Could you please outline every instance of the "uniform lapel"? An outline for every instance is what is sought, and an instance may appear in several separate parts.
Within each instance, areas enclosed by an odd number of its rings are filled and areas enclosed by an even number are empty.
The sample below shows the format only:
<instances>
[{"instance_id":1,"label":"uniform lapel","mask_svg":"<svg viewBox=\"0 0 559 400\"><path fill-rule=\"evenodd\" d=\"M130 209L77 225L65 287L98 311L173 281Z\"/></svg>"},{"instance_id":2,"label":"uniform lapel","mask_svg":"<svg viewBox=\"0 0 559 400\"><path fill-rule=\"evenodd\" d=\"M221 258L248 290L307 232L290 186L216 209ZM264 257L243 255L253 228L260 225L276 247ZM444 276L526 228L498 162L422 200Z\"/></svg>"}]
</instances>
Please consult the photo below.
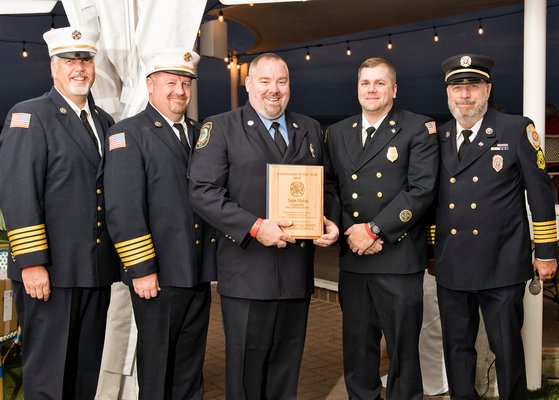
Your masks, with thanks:
<instances>
[{"instance_id":1,"label":"uniform lapel","mask_svg":"<svg viewBox=\"0 0 559 400\"><path fill-rule=\"evenodd\" d=\"M439 133L440 147L441 157L443 164L450 174L455 174L458 167L459 163L456 146L456 123L454 119L452 121L442 126L442 129Z\"/></svg>"},{"instance_id":2,"label":"uniform lapel","mask_svg":"<svg viewBox=\"0 0 559 400\"><path fill-rule=\"evenodd\" d=\"M289 144L286 151L282 161L287 163L291 163L295 157L299 152L304 140L308 133L306 129L293 120L291 113L286 112L286 118L288 130ZM309 149L310 153L314 156L314 151L311 149Z\"/></svg>"},{"instance_id":3,"label":"uniform lapel","mask_svg":"<svg viewBox=\"0 0 559 400\"><path fill-rule=\"evenodd\" d=\"M343 128L343 142L347 153L349 158L354 166L357 165L362 155L363 150L362 139L362 119L361 114L357 114L349 123L351 124L349 126Z\"/></svg>"},{"instance_id":4,"label":"uniform lapel","mask_svg":"<svg viewBox=\"0 0 559 400\"><path fill-rule=\"evenodd\" d=\"M469 147L464 158L460 162L457 170L457 174L469 166L483 154L490 149L492 144L498 141L495 131L495 116L493 112L487 112L484 118L481 126L474 140Z\"/></svg>"},{"instance_id":5,"label":"uniform lapel","mask_svg":"<svg viewBox=\"0 0 559 400\"><path fill-rule=\"evenodd\" d=\"M242 120L243 126L247 135L252 138L254 142L258 144L262 149L265 155L265 158L269 160L273 163L278 163L282 161L281 155L273 139L270 134L266 129L260 118L248 102L243 108L242 113ZM286 153L289 151L289 146Z\"/></svg>"},{"instance_id":6,"label":"uniform lapel","mask_svg":"<svg viewBox=\"0 0 559 400\"><path fill-rule=\"evenodd\" d=\"M358 169L364 165L370 160L379 154L392 139L398 134L401 129L398 124L398 112L394 109L392 109L375 132L372 142L366 149L364 149L358 163Z\"/></svg>"},{"instance_id":7,"label":"uniform lapel","mask_svg":"<svg viewBox=\"0 0 559 400\"><path fill-rule=\"evenodd\" d=\"M151 123L151 130L170 150L177 159L187 168L188 155L173 130L167 122L161 115L149 102L145 110L146 115Z\"/></svg>"},{"instance_id":8,"label":"uniform lapel","mask_svg":"<svg viewBox=\"0 0 559 400\"><path fill-rule=\"evenodd\" d=\"M98 170L100 162L99 154L83 124L79 118L69 105L54 87L50 91L49 96L53 102L56 109L56 116L69 135L76 143L94 169Z\"/></svg>"}]
</instances>

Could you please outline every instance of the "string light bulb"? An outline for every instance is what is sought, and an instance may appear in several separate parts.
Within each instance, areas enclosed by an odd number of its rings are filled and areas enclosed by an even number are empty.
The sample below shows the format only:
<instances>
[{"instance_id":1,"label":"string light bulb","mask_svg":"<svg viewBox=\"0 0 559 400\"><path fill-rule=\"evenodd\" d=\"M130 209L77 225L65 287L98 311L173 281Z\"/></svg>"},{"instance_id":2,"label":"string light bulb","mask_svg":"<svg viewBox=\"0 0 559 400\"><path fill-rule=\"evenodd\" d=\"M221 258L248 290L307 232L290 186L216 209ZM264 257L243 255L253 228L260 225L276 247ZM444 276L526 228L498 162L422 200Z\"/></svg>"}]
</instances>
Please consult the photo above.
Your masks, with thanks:
<instances>
[{"instance_id":1,"label":"string light bulb","mask_svg":"<svg viewBox=\"0 0 559 400\"><path fill-rule=\"evenodd\" d=\"M222 10L219 11L218 20L221 22L225 21L224 20L224 14Z\"/></svg>"},{"instance_id":2,"label":"string light bulb","mask_svg":"<svg viewBox=\"0 0 559 400\"><path fill-rule=\"evenodd\" d=\"M347 43L346 41L347 45L346 53L349 57L352 54L349 44L348 40Z\"/></svg>"},{"instance_id":3,"label":"string light bulb","mask_svg":"<svg viewBox=\"0 0 559 400\"><path fill-rule=\"evenodd\" d=\"M56 28L55 25L54 18L54 14L51 14L51 19L52 17L51 21L50 30L54 30Z\"/></svg>"},{"instance_id":4,"label":"string light bulb","mask_svg":"<svg viewBox=\"0 0 559 400\"><path fill-rule=\"evenodd\" d=\"M439 37L436 30L436 27L433 27L434 32L434 36L433 38L434 42L437 42L435 43L439 42Z\"/></svg>"},{"instance_id":5,"label":"string light bulb","mask_svg":"<svg viewBox=\"0 0 559 400\"><path fill-rule=\"evenodd\" d=\"M25 41L21 42L23 43L22 56L23 58L27 58L29 54L28 53L25 47L26 42Z\"/></svg>"},{"instance_id":6,"label":"string light bulb","mask_svg":"<svg viewBox=\"0 0 559 400\"><path fill-rule=\"evenodd\" d=\"M305 57L306 61L310 61L311 57L310 52L307 46L307 52Z\"/></svg>"},{"instance_id":7,"label":"string light bulb","mask_svg":"<svg viewBox=\"0 0 559 400\"><path fill-rule=\"evenodd\" d=\"M479 19L478 33L479 35L483 35L484 33L484 29L481 23L481 19Z\"/></svg>"},{"instance_id":8,"label":"string light bulb","mask_svg":"<svg viewBox=\"0 0 559 400\"><path fill-rule=\"evenodd\" d=\"M391 34L389 34L389 38L387 46L388 50L392 50L393 46L391 39Z\"/></svg>"},{"instance_id":9,"label":"string light bulb","mask_svg":"<svg viewBox=\"0 0 559 400\"><path fill-rule=\"evenodd\" d=\"M224 57L224 62L227 63L228 63L230 59L229 55L230 57L229 52L225 58Z\"/></svg>"}]
</instances>

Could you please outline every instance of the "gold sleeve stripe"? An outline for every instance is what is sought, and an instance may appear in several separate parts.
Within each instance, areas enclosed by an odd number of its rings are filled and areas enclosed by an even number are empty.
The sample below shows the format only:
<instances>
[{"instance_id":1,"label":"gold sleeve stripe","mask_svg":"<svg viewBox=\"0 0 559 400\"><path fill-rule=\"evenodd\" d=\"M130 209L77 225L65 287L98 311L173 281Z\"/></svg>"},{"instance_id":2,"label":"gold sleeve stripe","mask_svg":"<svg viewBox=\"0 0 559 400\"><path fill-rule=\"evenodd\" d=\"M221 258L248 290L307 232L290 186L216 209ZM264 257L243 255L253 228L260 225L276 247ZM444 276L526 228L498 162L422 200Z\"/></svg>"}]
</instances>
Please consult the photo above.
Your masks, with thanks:
<instances>
[{"instance_id":1,"label":"gold sleeve stripe","mask_svg":"<svg viewBox=\"0 0 559 400\"><path fill-rule=\"evenodd\" d=\"M534 242L535 244L552 243L557 242L557 237L555 236L556 237L546 239L540 238L536 239L535 237Z\"/></svg>"},{"instance_id":2,"label":"gold sleeve stripe","mask_svg":"<svg viewBox=\"0 0 559 400\"><path fill-rule=\"evenodd\" d=\"M151 243L148 245L127 251L120 251L119 254L120 258L123 259L127 257L130 257L136 254L150 250L154 249L153 243L149 242Z\"/></svg>"},{"instance_id":3,"label":"gold sleeve stripe","mask_svg":"<svg viewBox=\"0 0 559 400\"><path fill-rule=\"evenodd\" d=\"M18 255L34 252L48 249L48 245L46 244L40 246L24 249L21 250L16 252L16 251L12 249L12 254L14 257Z\"/></svg>"},{"instance_id":4,"label":"gold sleeve stripe","mask_svg":"<svg viewBox=\"0 0 559 400\"><path fill-rule=\"evenodd\" d=\"M153 243L150 239L145 241L139 242L128 246L117 249L118 254L121 256L126 253L131 252L149 247L153 247Z\"/></svg>"},{"instance_id":5,"label":"gold sleeve stripe","mask_svg":"<svg viewBox=\"0 0 559 400\"><path fill-rule=\"evenodd\" d=\"M23 244L32 242L40 240L46 240L46 234L41 234L43 235L38 235L30 237L13 240L10 241L10 245L13 247Z\"/></svg>"},{"instance_id":6,"label":"gold sleeve stripe","mask_svg":"<svg viewBox=\"0 0 559 400\"><path fill-rule=\"evenodd\" d=\"M17 235L21 233L28 232L37 231L42 229L44 230L45 229L45 225L43 224L39 224L41 225L30 226L13 230L12 230L8 232L8 236L11 238L13 235Z\"/></svg>"},{"instance_id":7,"label":"gold sleeve stripe","mask_svg":"<svg viewBox=\"0 0 559 400\"><path fill-rule=\"evenodd\" d=\"M135 243L149 239L151 242L151 234L147 234L147 235L133 239L122 242L115 244L115 247L117 250L122 247L128 246Z\"/></svg>"},{"instance_id":8,"label":"gold sleeve stripe","mask_svg":"<svg viewBox=\"0 0 559 400\"><path fill-rule=\"evenodd\" d=\"M427 227L427 244L430 245L434 245L435 243L436 225L432 225Z\"/></svg>"},{"instance_id":9,"label":"gold sleeve stripe","mask_svg":"<svg viewBox=\"0 0 559 400\"><path fill-rule=\"evenodd\" d=\"M37 240L30 242L17 245L12 245L11 243L12 252L15 252L20 250L21 249L29 248L40 245L44 245L47 244L47 239L42 239L44 240Z\"/></svg>"},{"instance_id":10,"label":"gold sleeve stripe","mask_svg":"<svg viewBox=\"0 0 559 400\"><path fill-rule=\"evenodd\" d=\"M46 237L46 233L45 229L41 229L35 231L16 234L9 236L10 242L16 241L21 239L32 238L39 236L45 235Z\"/></svg>"},{"instance_id":11,"label":"gold sleeve stripe","mask_svg":"<svg viewBox=\"0 0 559 400\"><path fill-rule=\"evenodd\" d=\"M539 235L556 234L557 232L557 230L555 229L544 229L540 230L534 230L534 235Z\"/></svg>"},{"instance_id":12,"label":"gold sleeve stripe","mask_svg":"<svg viewBox=\"0 0 559 400\"><path fill-rule=\"evenodd\" d=\"M125 259L121 259L125 267L128 267L139 263L150 259L155 258L155 252L153 249L152 251L138 254L139 258L135 258L131 259L129 258ZM145 253L145 256L141 256L144 255Z\"/></svg>"},{"instance_id":13,"label":"gold sleeve stripe","mask_svg":"<svg viewBox=\"0 0 559 400\"><path fill-rule=\"evenodd\" d=\"M554 226L546 226L544 227L534 227L534 232L542 232L555 231L558 229Z\"/></svg>"},{"instance_id":14,"label":"gold sleeve stripe","mask_svg":"<svg viewBox=\"0 0 559 400\"><path fill-rule=\"evenodd\" d=\"M543 222L533 222L533 226L535 227L552 226L556 226L556 221L545 221Z\"/></svg>"}]
</instances>

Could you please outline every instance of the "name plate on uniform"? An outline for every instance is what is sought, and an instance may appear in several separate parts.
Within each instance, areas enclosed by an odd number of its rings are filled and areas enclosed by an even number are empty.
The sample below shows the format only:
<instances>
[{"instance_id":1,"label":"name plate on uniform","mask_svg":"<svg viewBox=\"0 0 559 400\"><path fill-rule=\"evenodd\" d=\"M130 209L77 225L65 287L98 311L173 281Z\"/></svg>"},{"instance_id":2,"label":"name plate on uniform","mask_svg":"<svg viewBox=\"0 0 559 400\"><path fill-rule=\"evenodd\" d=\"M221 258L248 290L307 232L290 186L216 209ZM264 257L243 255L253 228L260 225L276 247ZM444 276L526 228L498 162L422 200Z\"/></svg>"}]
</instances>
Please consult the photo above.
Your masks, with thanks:
<instances>
[{"instance_id":1,"label":"name plate on uniform","mask_svg":"<svg viewBox=\"0 0 559 400\"><path fill-rule=\"evenodd\" d=\"M319 238L323 233L323 191L324 172L322 166L267 164L267 218L274 219L288 219L292 221L292 225L282 229L295 239L310 239Z\"/></svg>"}]
</instances>

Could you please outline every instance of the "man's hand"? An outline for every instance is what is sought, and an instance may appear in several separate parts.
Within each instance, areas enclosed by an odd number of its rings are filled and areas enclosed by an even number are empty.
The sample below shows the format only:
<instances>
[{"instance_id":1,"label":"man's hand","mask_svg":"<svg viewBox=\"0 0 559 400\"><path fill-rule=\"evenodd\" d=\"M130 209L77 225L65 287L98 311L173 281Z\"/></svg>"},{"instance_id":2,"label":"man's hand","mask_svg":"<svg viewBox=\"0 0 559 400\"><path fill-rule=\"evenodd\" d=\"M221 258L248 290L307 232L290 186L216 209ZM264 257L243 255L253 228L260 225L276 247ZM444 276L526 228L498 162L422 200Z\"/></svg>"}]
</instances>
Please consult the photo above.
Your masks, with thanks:
<instances>
[{"instance_id":1,"label":"man's hand","mask_svg":"<svg viewBox=\"0 0 559 400\"><path fill-rule=\"evenodd\" d=\"M47 270L43 265L28 267L22 270L22 279L25 290L28 295L39 300L48 301L51 293L49 275Z\"/></svg>"},{"instance_id":2,"label":"man's hand","mask_svg":"<svg viewBox=\"0 0 559 400\"><path fill-rule=\"evenodd\" d=\"M363 255L369 247L371 247L375 241L368 235L365 229L369 229L369 226L365 227L366 224L354 224L345 231L344 235L348 236L347 241L348 245L352 252L356 253L359 255Z\"/></svg>"},{"instance_id":3,"label":"man's hand","mask_svg":"<svg viewBox=\"0 0 559 400\"><path fill-rule=\"evenodd\" d=\"M339 236L339 230L335 223L329 220L325 217L323 217L325 232L320 238L313 240L313 243L317 246L323 247L327 247L333 244L335 244Z\"/></svg>"},{"instance_id":4,"label":"man's hand","mask_svg":"<svg viewBox=\"0 0 559 400\"><path fill-rule=\"evenodd\" d=\"M383 245L384 243L381 238L377 238L374 242L363 254L365 255L369 255L378 253L383 249Z\"/></svg>"},{"instance_id":5,"label":"man's hand","mask_svg":"<svg viewBox=\"0 0 559 400\"><path fill-rule=\"evenodd\" d=\"M153 273L143 277L137 278L133 278L132 280L135 293L141 298L150 299L156 297L161 289L159 286L157 273Z\"/></svg>"},{"instance_id":6,"label":"man's hand","mask_svg":"<svg viewBox=\"0 0 559 400\"><path fill-rule=\"evenodd\" d=\"M256 235L256 239L265 246L269 247L274 246L279 248L283 248L287 246L287 243L294 243L297 241L281 229L284 227L288 227L292 225L291 220L285 220L263 219Z\"/></svg>"},{"instance_id":7,"label":"man's hand","mask_svg":"<svg viewBox=\"0 0 559 400\"><path fill-rule=\"evenodd\" d=\"M543 260L536 258L533 263L533 267L534 271L538 271L539 276L542 281L547 279L551 279L555 276L557 268L557 259L549 260Z\"/></svg>"}]
</instances>

